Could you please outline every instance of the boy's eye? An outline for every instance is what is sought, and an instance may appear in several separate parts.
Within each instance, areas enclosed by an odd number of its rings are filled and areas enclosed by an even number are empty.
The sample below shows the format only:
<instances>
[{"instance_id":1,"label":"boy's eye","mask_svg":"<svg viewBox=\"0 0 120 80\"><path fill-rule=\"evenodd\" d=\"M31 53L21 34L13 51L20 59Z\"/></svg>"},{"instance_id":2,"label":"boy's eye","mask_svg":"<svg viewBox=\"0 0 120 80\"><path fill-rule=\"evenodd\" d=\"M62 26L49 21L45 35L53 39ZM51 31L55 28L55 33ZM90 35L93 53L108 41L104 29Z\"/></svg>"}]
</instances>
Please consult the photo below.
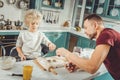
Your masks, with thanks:
<instances>
[{"instance_id":1,"label":"boy's eye","mask_svg":"<svg viewBox=\"0 0 120 80\"><path fill-rule=\"evenodd\" d=\"M38 25L38 23L31 23L33 26L34 24Z\"/></svg>"},{"instance_id":2,"label":"boy's eye","mask_svg":"<svg viewBox=\"0 0 120 80\"><path fill-rule=\"evenodd\" d=\"M31 25L34 25L36 23L32 22L31 21Z\"/></svg>"},{"instance_id":3,"label":"boy's eye","mask_svg":"<svg viewBox=\"0 0 120 80\"><path fill-rule=\"evenodd\" d=\"M38 25L38 23L34 23L37 25Z\"/></svg>"}]
</instances>

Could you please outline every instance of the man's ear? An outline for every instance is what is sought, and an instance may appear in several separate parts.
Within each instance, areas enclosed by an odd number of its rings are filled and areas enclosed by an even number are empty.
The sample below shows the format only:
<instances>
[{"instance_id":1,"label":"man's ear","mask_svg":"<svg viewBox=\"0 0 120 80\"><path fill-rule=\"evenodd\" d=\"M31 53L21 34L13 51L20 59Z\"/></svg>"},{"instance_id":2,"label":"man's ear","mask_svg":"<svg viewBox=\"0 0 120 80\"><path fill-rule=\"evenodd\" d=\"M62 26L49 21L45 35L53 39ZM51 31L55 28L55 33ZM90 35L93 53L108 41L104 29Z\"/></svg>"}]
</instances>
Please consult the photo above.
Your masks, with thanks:
<instances>
[{"instance_id":1,"label":"man's ear","mask_svg":"<svg viewBox=\"0 0 120 80\"><path fill-rule=\"evenodd\" d=\"M93 23L95 29L97 30L99 26L97 22L95 20Z\"/></svg>"}]
</instances>

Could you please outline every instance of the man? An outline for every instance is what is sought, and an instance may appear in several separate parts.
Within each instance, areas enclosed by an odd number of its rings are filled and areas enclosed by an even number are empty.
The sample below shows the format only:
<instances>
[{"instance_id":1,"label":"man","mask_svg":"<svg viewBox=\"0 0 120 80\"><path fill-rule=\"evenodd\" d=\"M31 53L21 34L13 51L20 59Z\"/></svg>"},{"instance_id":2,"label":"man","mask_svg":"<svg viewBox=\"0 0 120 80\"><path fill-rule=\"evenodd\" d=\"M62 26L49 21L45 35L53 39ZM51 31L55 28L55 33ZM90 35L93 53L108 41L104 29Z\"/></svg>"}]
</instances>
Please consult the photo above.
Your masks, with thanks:
<instances>
[{"instance_id":1,"label":"man","mask_svg":"<svg viewBox=\"0 0 120 80\"><path fill-rule=\"evenodd\" d=\"M70 62L74 64L78 67L90 73L94 73L98 70L102 63L104 63L107 69L111 75L115 80L120 80L120 61L119 63L120 59L120 33L119 33L112 29L108 28L104 28L103 22L101 18L100 16L99 18L99 16L95 14L92 14L88 16L84 19L84 27L85 33L90 39L94 39L95 37L96 41L96 46L94 51L90 59L86 59L88 60L79 57L73 54L69 51L63 48L61 48L57 49L56 53L57 55L66 57L66 59Z\"/></svg>"}]
</instances>

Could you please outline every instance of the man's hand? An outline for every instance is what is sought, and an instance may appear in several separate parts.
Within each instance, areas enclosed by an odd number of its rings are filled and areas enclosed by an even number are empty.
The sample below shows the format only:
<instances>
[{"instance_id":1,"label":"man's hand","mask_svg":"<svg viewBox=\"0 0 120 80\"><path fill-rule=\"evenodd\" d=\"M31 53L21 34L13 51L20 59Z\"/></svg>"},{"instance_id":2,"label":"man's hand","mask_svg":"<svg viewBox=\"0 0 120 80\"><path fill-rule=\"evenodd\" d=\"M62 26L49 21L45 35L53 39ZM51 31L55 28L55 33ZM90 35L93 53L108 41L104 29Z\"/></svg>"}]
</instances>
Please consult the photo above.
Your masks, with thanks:
<instances>
[{"instance_id":1,"label":"man's hand","mask_svg":"<svg viewBox=\"0 0 120 80\"><path fill-rule=\"evenodd\" d=\"M65 57L66 56L70 53L67 49L63 48L58 48L56 51L56 55Z\"/></svg>"},{"instance_id":2,"label":"man's hand","mask_svg":"<svg viewBox=\"0 0 120 80\"><path fill-rule=\"evenodd\" d=\"M70 62L71 63L66 64L65 66L66 68L70 73L76 71L78 69L77 66Z\"/></svg>"}]
</instances>

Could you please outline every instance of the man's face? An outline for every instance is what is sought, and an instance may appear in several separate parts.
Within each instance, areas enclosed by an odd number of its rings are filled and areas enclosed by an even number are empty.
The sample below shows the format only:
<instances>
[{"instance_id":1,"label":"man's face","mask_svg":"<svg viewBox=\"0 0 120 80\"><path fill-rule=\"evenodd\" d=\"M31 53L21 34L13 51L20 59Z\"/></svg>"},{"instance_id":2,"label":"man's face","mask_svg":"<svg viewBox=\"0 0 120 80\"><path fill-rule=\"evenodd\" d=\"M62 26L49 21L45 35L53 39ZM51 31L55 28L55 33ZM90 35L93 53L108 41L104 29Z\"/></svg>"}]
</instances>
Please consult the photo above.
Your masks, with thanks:
<instances>
[{"instance_id":1,"label":"man's face","mask_svg":"<svg viewBox=\"0 0 120 80\"><path fill-rule=\"evenodd\" d=\"M95 23L93 21L85 20L84 23L84 29L85 33L91 40L96 37L97 33L95 26Z\"/></svg>"}]
</instances>

